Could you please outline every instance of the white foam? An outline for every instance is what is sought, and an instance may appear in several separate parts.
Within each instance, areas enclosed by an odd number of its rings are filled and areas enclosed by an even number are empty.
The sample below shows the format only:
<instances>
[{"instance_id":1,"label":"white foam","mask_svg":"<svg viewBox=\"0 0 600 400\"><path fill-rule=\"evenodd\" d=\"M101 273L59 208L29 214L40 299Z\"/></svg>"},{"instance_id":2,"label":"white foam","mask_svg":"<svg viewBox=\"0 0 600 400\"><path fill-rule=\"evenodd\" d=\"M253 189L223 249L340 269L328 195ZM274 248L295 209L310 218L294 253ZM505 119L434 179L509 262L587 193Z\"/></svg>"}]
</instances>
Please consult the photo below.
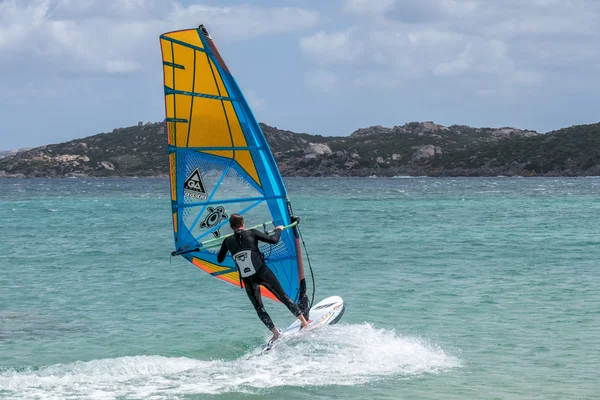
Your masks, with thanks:
<instances>
[{"instance_id":1,"label":"white foam","mask_svg":"<svg viewBox=\"0 0 600 400\"><path fill-rule=\"evenodd\" d=\"M390 330L377 329L368 324L358 325L339 325L304 333L275 347L271 352L261 355L259 347L242 357L231 361L203 361L186 358L155 356L137 356L53 365L36 369L16 371L12 370L0 372L0 388L11 398L51 398L78 397L109 398L113 397L159 399L190 394L215 394L231 392L254 393L261 389L283 386L302 386L357 385L392 377L406 378L428 373L439 373L460 365L459 361L439 347L417 338L403 337Z\"/></svg>"}]
</instances>

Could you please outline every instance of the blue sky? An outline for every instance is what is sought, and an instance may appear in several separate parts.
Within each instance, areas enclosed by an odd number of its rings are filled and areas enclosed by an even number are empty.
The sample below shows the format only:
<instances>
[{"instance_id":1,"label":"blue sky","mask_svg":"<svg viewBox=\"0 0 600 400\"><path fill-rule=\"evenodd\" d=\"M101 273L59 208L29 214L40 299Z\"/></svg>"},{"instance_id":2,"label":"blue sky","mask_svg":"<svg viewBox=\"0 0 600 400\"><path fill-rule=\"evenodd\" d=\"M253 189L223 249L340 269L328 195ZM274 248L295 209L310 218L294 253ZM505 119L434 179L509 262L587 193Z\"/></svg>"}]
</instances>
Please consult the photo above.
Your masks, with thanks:
<instances>
[{"instance_id":1,"label":"blue sky","mask_svg":"<svg viewBox=\"0 0 600 400\"><path fill-rule=\"evenodd\" d=\"M348 135L356 129L372 125L394 126L413 121L431 120L444 125L512 126L544 132L576 124L600 121L600 1L594 0L259 0L252 1L116 0L0 0L0 149L37 146L83 137L144 121L161 121L164 117L161 61L158 35L167 31L206 25L259 120L283 129L326 135Z\"/></svg>"}]
</instances>

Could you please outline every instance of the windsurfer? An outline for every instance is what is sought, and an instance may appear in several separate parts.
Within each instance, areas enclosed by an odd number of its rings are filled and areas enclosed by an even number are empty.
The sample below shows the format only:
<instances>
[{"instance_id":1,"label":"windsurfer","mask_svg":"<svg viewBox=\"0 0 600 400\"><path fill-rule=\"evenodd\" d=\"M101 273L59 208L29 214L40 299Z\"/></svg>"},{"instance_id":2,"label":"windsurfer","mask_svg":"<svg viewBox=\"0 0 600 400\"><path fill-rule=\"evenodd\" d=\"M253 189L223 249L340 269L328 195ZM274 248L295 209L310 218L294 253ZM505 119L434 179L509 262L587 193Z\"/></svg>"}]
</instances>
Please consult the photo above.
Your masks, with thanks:
<instances>
[{"instance_id":1,"label":"windsurfer","mask_svg":"<svg viewBox=\"0 0 600 400\"><path fill-rule=\"evenodd\" d=\"M279 241L283 226L277 226L274 233L269 235L254 229L246 230L243 217L238 214L231 214L230 219L230 225L235 234L223 240L217 259L219 263L223 262L228 251L230 252L238 268L240 279L243 283L247 294L261 320L273 334L271 341L277 340L280 334L269 315L264 308L260 292L261 285L270 291L280 301L300 320L302 327L308 326L308 322L302 314L297 304L290 299L273 273L265 263L263 256L258 247L258 241L275 244Z\"/></svg>"}]
</instances>

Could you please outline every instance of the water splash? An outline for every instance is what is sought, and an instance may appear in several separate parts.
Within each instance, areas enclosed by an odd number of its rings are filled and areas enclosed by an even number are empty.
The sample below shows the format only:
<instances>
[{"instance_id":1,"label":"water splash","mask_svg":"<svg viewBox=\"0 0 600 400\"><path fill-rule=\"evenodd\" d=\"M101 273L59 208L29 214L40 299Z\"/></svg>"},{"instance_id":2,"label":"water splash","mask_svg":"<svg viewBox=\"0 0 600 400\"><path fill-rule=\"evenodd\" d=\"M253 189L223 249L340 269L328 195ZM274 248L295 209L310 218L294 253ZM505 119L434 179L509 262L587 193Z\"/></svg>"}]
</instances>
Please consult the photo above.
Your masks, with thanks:
<instances>
[{"instance_id":1,"label":"water splash","mask_svg":"<svg viewBox=\"0 0 600 400\"><path fill-rule=\"evenodd\" d=\"M262 389L285 386L301 386L358 385L392 377L408 378L423 374L439 373L460 366L460 362L441 348L418 338L400 336L393 331L375 328L368 324L356 325L338 325L302 334L281 344L268 353L261 356L260 347L239 358L229 361L219 360L209 361L159 356L138 356L96 360L16 370L12 369L0 372L0 394L7 394L12 398L43 398L93 395L99 397L150 398L159 399L190 394L215 394L231 392L253 393Z\"/></svg>"}]
</instances>

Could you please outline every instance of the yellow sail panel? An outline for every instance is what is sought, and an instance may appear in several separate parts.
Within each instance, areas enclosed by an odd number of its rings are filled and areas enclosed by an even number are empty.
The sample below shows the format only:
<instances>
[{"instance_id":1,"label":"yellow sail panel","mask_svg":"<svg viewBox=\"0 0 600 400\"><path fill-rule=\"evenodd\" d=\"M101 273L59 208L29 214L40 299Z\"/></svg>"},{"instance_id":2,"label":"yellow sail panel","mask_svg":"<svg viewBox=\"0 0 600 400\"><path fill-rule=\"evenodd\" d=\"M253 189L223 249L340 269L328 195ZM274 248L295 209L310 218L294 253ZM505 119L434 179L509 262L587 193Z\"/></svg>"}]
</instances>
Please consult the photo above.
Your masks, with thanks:
<instances>
[{"instance_id":1,"label":"yellow sail panel","mask_svg":"<svg viewBox=\"0 0 600 400\"><path fill-rule=\"evenodd\" d=\"M206 54L196 52L195 77L194 92L217 96L227 96L224 92L224 86L222 89L217 86L217 82L221 80L219 76L217 80L217 72L215 68L210 66L212 63ZM213 70L215 72L215 76L213 79Z\"/></svg>"},{"instance_id":2,"label":"yellow sail panel","mask_svg":"<svg viewBox=\"0 0 600 400\"><path fill-rule=\"evenodd\" d=\"M220 275L215 276L216 278L224 281L234 285L240 287L240 283L239 274L236 272Z\"/></svg>"},{"instance_id":3,"label":"yellow sail panel","mask_svg":"<svg viewBox=\"0 0 600 400\"><path fill-rule=\"evenodd\" d=\"M165 97L165 110L167 119L173 119L175 116L175 96L171 94L167 94ZM168 145L174 145L175 143L174 137L175 127L174 123L168 121L167 124Z\"/></svg>"},{"instance_id":4,"label":"yellow sail panel","mask_svg":"<svg viewBox=\"0 0 600 400\"><path fill-rule=\"evenodd\" d=\"M163 66L164 85L171 88L173 87L173 67L168 64L169 63L173 64L173 55L172 42L167 41L163 39L160 39L163 62L164 63L168 63L164 65Z\"/></svg>"},{"instance_id":5,"label":"yellow sail panel","mask_svg":"<svg viewBox=\"0 0 600 400\"><path fill-rule=\"evenodd\" d=\"M209 262L205 260L201 260L195 257L192 258L192 263L206 272L211 273L223 271L230 269L229 267L225 267L214 264Z\"/></svg>"},{"instance_id":6,"label":"yellow sail panel","mask_svg":"<svg viewBox=\"0 0 600 400\"><path fill-rule=\"evenodd\" d=\"M235 153L235 159L240 165L256 183L260 185L260 181L254 162L250 153L248 150L237 150Z\"/></svg>"},{"instance_id":7,"label":"yellow sail panel","mask_svg":"<svg viewBox=\"0 0 600 400\"><path fill-rule=\"evenodd\" d=\"M204 48L196 29L191 29L189 30L184 30L167 33L164 36L175 39L182 42L188 43L199 48Z\"/></svg>"},{"instance_id":8,"label":"yellow sail panel","mask_svg":"<svg viewBox=\"0 0 600 400\"><path fill-rule=\"evenodd\" d=\"M205 153L221 157L228 158L233 158L233 151L224 151L218 150L220 151L202 151Z\"/></svg>"},{"instance_id":9,"label":"yellow sail panel","mask_svg":"<svg viewBox=\"0 0 600 400\"><path fill-rule=\"evenodd\" d=\"M169 155L170 163L170 173L171 193L171 198L173 201L176 200L176 153L172 153Z\"/></svg>"},{"instance_id":10,"label":"yellow sail panel","mask_svg":"<svg viewBox=\"0 0 600 400\"><path fill-rule=\"evenodd\" d=\"M178 147L247 147L247 143L238 118L231 101L179 94L166 95L167 118L174 119L169 125L169 143ZM162 39L163 61L172 65L164 65L165 86L171 89L203 95L229 97L218 68L206 54L185 46ZM260 186L260 180L250 152L242 150L231 151L225 150L205 150L206 153L226 158L234 158L252 179ZM198 46L200 42L196 30L173 32L165 36ZM191 39L199 41L194 43Z\"/></svg>"},{"instance_id":11,"label":"yellow sail panel","mask_svg":"<svg viewBox=\"0 0 600 400\"><path fill-rule=\"evenodd\" d=\"M193 49L177 44L173 44L174 64L177 66L172 68L174 71L174 84L176 87L171 87L181 91L194 92L194 55L195 51Z\"/></svg>"},{"instance_id":12,"label":"yellow sail panel","mask_svg":"<svg viewBox=\"0 0 600 400\"><path fill-rule=\"evenodd\" d=\"M213 73L214 71L214 80L216 81L219 92L220 95L224 97L229 97L229 95L226 89L220 74L215 64L211 61L210 60L210 64L211 68Z\"/></svg>"},{"instance_id":13,"label":"yellow sail panel","mask_svg":"<svg viewBox=\"0 0 600 400\"><path fill-rule=\"evenodd\" d=\"M223 104L229 123L230 132L233 139L233 145L236 147L246 147L247 143L241 127L236 113L231 102L224 101ZM260 180L251 155L249 151L241 151L237 150L235 154L235 159L240 165L252 178L260 186Z\"/></svg>"},{"instance_id":14,"label":"yellow sail panel","mask_svg":"<svg viewBox=\"0 0 600 400\"><path fill-rule=\"evenodd\" d=\"M178 214L179 213L175 212L171 215L173 216L173 228L175 233L179 232L178 231Z\"/></svg>"},{"instance_id":15,"label":"yellow sail panel","mask_svg":"<svg viewBox=\"0 0 600 400\"><path fill-rule=\"evenodd\" d=\"M251 155L249 151L245 150L235 150L235 157L232 151L202 151L205 153L227 158L234 158L240 165L256 183L260 186L260 180Z\"/></svg>"},{"instance_id":16,"label":"yellow sail panel","mask_svg":"<svg viewBox=\"0 0 600 400\"><path fill-rule=\"evenodd\" d=\"M180 122L176 122L175 125L175 130L176 144L174 144L178 147L185 147L187 143L188 135L188 123Z\"/></svg>"},{"instance_id":17,"label":"yellow sail panel","mask_svg":"<svg viewBox=\"0 0 600 400\"><path fill-rule=\"evenodd\" d=\"M173 86L173 67L166 65L163 66L164 72L164 85L167 87L172 88Z\"/></svg>"},{"instance_id":18,"label":"yellow sail panel","mask_svg":"<svg viewBox=\"0 0 600 400\"><path fill-rule=\"evenodd\" d=\"M168 142L169 145L174 145L174 138L175 124L172 122L167 122L167 126Z\"/></svg>"},{"instance_id":19,"label":"yellow sail panel","mask_svg":"<svg viewBox=\"0 0 600 400\"><path fill-rule=\"evenodd\" d=\"M226 274L219 275L219 277L220 277L230 280L234 282L237 280L239 286L239 274L236 270L235 272L231 272Z\"/></svg>"},{"instance_id":20,"label":"yellow sail panel","mask_svg":"<svg viewBox=\"0 0 600 400\"><path fill-rule=\"evenodd\" d=\"M180 147L186 147L188 142L189 125L190 111L192 103L192 97L190 96L174 94L175 110L175 146Z\"/></svg>"},{"instance_id":21,"label":"yellow sail panel","mask_svg":"<svg viewBox=\"0 0 600 400\"><path fill-rule=\"evenodd\" d=\"M163 60L163 62L168 62L172 63L173 62L172 55L172 42L162 39L160 41Z\"/></svg>"},{"instance_id":22,"label":"yellow sail panel","mask_svg":"<svg viewBox=\"0 0 600 400\"><path fill-rule=\"evenodd\" d=\"M191 127L191 134L189 143L189 147L231 147L233 144L230 136L228 124L223 109L222 101L214 99L204 98L199 97L194 99L192 114L193 123Z\"/></svg>"},{"instance_id":23,"label":"yellow sail panel","mask_svg":"<svg viewBox=\"0 0 600 400\"><path fill-rule=\"evenodd\" d=\"M237 147L243 147L247 146L246 140L241 128L239 120L231 102L227 101L224 101L223 104L227 120L229 123L229 127L233 141L233 145Z\"/></svg>"},{"instance_id":24,"label":"yellow sail panel","mask_svg":"<svg viewBox=\"0 0 600 400\"><path fill-rule=\"evenodd\" d=\"M171 94L166 94L165 97L166 116L168 119L171 118L175 118L175 95Z\"/></svg>"}]
</instances>

